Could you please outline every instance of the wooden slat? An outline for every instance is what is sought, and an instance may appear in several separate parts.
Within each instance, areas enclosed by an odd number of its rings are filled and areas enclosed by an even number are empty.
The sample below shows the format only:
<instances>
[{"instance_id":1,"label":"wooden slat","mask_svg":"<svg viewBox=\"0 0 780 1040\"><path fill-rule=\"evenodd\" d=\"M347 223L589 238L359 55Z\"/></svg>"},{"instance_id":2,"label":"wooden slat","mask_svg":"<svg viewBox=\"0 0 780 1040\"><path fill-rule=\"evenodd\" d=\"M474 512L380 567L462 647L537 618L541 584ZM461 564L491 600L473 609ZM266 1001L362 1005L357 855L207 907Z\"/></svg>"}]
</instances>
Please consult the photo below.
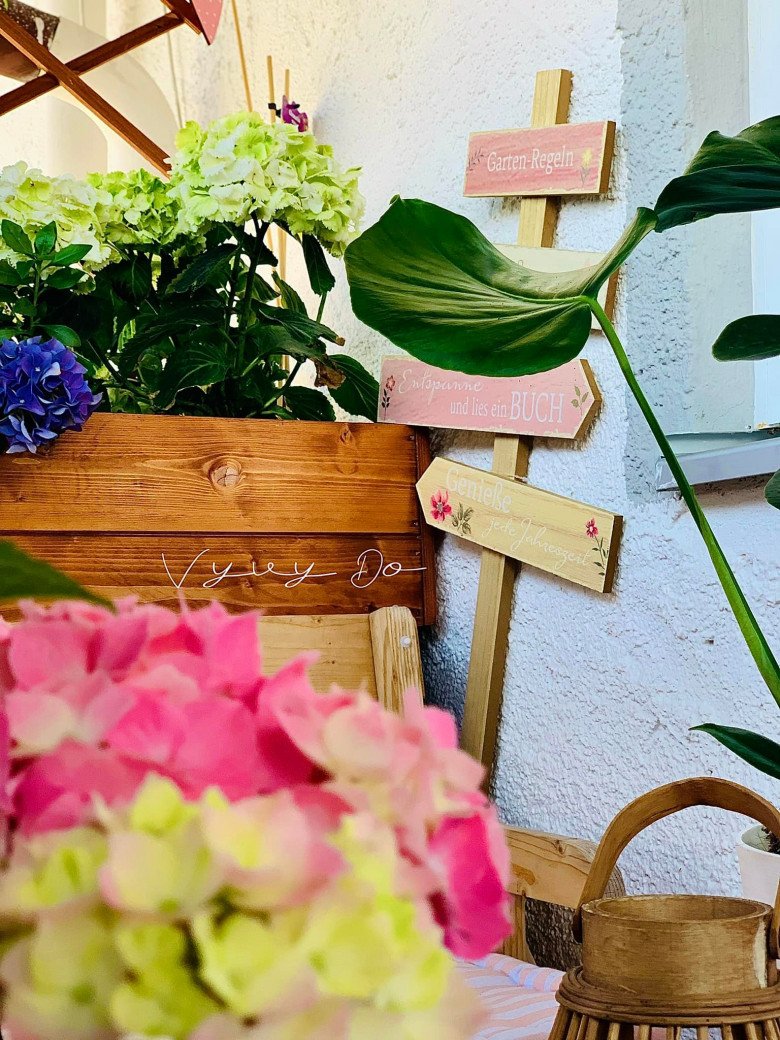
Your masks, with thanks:
<instances>
[{"instance_id":1,"label":"wooden slat","mask_svg":"<svg viewBox=\"0 0 780 1040\"><path fill-rule=\"evenodd\" d=\"M169 171L166 153L99 94L81 79L79 75L58 59L42 44L14 21L10 15L0 8L0 34L40 69L55 76L62 87L78 100L95 116L111 128L163 175L167 175Z\"/></svg>"},{"instance_id":2,"label":"wooden slat","mask_svg":"<svg viewBox=\"0 0 780 1040\"><path fill-rule=\"evenodd\" d=\"M263 618L259 626L262 649L264 674L271 674L302 653L314 651L322 655L320 661L311 670L313 685L322 692L326 692L333 683L351 691L364 687L372 696L377 697L374 663L368 617L363 615L324 616Z\"/></svg>"},{"instance_id":3,"label":"wooden slat","mask_svg":"<svg viewBox=\"0 0 780 1040\"><path fill-rule=\"evenodd\" d=\"M367 535L323 536L220 536L195 534L157 535L12 535L14 542L25 551L48 561L105 598L114 598L134 594L172 608L179 602L175 585L180 583L187 602L195 606L216 599L233 611L258 608L272 614L314 614L363 613L394 604L409 607L420 624L431 623L435 615L435 599L426 596L429 573L415 570L424 565L419 539L394 536L379 538ZM202 583L214 580L232 562L232 574L251 575L253 559L257 576L227 577L215 588L204 588ZM295 574L295 563L301 573L315 563L311 577L292 588L284 587L296 578L281 578L278 573ZM199 554L205 552L185 579L184 574ZM273 562L277 575L264 573L269 562ZM380 562L391 569L386 575L379 574ZM335 576L317 579L313 575L337 572ZM395 564L406 569L397 574Z\"/></svg>"},{"instance_id":4,"label":"wooden slat","mask_svg":"<svg viewBox=\"0 0 780 1040\"><path fill-rule=\"evenodd\" d=\"M374 424L290 423L269 421L99 414L92 417L82 432L62 436L49 456L3 456L0 460L0 531L198 532L286 534L323 533L411 534L420 531L414 486L418 473L418 451L425 436L407 427Z\"/></svg>"},{"instance_id":5,"label":"wooden slat","mask_svg":"<svg viewBox=\"0 0 780 1040\"><path fill-rule=\"evenodd\" d=\"M422 700L424 682L419 644L414 617L410 611L397 605L370 614L370 630L376 678L377 698L389 710L402 714L404 709L404 696L407 690L415 689Z\"/></svg>"},{"instance_id":6,"label":"wooden slat","mask_svg":"<svg viewBox=\"0 0 780 1040\"><path fill-rule=\"evenodd\" d=\"M68 68L79 75L83 75L149 42L183 24L183 19L172 11L146 24L129 31L116 39L104 43L67 63ZM0 96L0 116L56 89L59 85L58 79L52 73L46 73Z\"/></svg>"},{"instance_id":7,"label":"wooden slat","mask_svg":"<svg viewBox=\"0 0 780 1040\"><path fill-rule=\"evenodd\" d=\"M515 561L486 549L482 556L462 733L463 747L485 765L489 784L495 756L498 726L500 716L513 593L518 566ZM565 122L568 117L572 86L572 73L558 68L537 73L532 111L531 125L536 127ZM551 247L553 242L558 210L558 200L547 198L523 198L520 205L520 222L517 245L532 247ZM493 472L509 478L527 477L531 445L531 441L499 433L495 439L493 459Z\"/></svg>"}]
</instances>

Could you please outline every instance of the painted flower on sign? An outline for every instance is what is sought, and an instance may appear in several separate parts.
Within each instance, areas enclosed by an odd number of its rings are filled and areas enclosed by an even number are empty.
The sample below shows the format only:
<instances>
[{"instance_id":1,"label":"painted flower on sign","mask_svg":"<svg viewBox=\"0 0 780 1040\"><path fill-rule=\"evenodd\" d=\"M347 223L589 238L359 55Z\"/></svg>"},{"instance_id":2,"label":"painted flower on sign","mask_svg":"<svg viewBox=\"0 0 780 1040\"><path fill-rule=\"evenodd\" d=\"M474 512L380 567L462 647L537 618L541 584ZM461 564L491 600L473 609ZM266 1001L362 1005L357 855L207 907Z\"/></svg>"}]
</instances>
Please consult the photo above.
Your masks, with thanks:
<instances>
[{"instance_id":1,"label":"painted flower on sign","mask_svg":"<svg viewBox=\"0 0 780 1040\"><path fill-rule=\"evenodd\" d=\"M440 489L431 498L431 514L434 520L443 523L452 512L452 507L449 503L449 493Z\"/></svg>"},{"instance_id":2,"label":"painted flower on sign","mask_svg":"<svg viewBox=\"0 0 780 1040\"><path fill-rule=\"evenodd\" d=\"M596 538L599 533L598 528L596 524L595 519L591 518L586 524L586 534L591 538Z\"/></svg>"}]
</instances>

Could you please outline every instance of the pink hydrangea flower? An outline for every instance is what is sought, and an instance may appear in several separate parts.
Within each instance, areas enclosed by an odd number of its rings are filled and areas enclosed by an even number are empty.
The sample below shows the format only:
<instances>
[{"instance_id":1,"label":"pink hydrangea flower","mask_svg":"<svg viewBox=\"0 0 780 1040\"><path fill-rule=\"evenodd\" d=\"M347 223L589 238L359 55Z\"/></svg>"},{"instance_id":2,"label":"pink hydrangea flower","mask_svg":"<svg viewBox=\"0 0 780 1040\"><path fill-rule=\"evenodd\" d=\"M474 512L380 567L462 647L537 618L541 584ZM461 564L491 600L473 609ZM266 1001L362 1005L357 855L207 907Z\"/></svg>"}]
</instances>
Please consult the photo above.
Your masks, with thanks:
<instances>
[{"instance_id":1,"label":"pink hydrangea flower","mask_svg":"<svg viewBox=\"0 0 780 1040\"><path fill-rule=\"evenodd\" d=\"M142 793L151 775L162 778L186 804L202 803L207 858L216 872L191 890L196 903L214 882L241 890L244 908L300 906L347 868L333 841L347 817L373 821L394 847L396 887L456 954L482 957L509 932L505 891L509 861L495 813L480 789L482 767L458 749L455 721L439 709L423 707L416 692L407 696L404 716L391 714L365 694L338 690L318 694L307 677L312 655L304 655L271 677L263 677L256 614L231 616L219 604L180 613L126 599L113 611L86 604L24 605L22 622L0 626L0 693L6 710L0 713L0 807L16 841L101 821L101 813L120 813ZM134 864L158 848L157 821L149 832L117 838L111 848L131 848ZM104 873L115 903L132 880L123 852ZM435 505L444 517L452 509L441 491ZM176 858L170 859L172 888L176 886Z\"/></svg>"}]
</instances>

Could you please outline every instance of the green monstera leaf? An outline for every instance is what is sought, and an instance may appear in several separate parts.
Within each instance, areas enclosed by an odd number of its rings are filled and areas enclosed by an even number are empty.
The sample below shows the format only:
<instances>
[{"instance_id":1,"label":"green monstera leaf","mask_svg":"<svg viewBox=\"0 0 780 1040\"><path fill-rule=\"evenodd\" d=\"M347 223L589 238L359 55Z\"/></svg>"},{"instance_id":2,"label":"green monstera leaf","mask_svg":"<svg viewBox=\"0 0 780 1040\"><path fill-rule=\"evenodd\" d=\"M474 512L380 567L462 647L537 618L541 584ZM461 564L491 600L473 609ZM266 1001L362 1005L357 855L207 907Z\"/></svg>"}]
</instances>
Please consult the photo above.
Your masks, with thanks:
<instances>
[{"instance_id":1,"label":"green monstera leaf","mask_svg":"<svg viewBox=\"0 0 780 1040\"><path fill-rule=\"evenodd\" d=\"M360 319L424 362L471 374L510 376L530 374L554 368L578 356L591 330L591 300L597 297L600 288L655 223L654 214L643 209L615 248L599 266L562 274L541 273L515 263L499 252L468 219L423 201L396 199L379 221L348 247L345 258L354 311Z\"/></svg>"},{"instance_id":2,"label":"green monstera leaf","mask_svg":"<svg viewBox=\"0 0 780 1040\"><path fill-rule=\"evenodd\" d=\"M748 127L735 137L729 137L717 132L709 134L684 174L669 183L658 198L655 209L658 219L657 230L661 231L717 214L764 210L780 206L780 116L775 116Z\"/></svg>"}]
</instances>

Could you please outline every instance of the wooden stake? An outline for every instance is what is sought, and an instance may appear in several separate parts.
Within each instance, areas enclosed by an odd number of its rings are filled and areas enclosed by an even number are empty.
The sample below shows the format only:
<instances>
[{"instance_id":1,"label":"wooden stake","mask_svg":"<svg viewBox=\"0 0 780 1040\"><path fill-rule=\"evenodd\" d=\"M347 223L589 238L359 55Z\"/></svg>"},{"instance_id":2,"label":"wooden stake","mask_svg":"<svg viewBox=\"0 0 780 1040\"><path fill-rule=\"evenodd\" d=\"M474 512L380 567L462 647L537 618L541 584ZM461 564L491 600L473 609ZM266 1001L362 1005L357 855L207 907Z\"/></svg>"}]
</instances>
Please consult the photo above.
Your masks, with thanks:
<instances>
[{"instance_id":1,"label":"wooden stake","mask_svg":"<svg viewBox=\"0 0 780 1040\"><path fill-rule=\"evenodd\" d=\"M239 14L237 0L231 0L235 28L240 62L244 87L247 111L251 112L254 111L254 107L247 61Z\"/></svg>"},{"instance_id":2,"label":"wooden stake","mask_svg":"<svg viewBox=\"0 0 780 1040\"><path fill-rule=\"evenodd\" d=\"M482 558L461 742L462 747L485 765L489 781L492 773L501 707L514 585L519 568L515 561L486 549ZM567 122L572 88L572 72L560 69L537 72L531 122L533 128ZM536 197L521 199L518 244L531 247L552 246L558 215L558 202L552 198ZM494 441L493 472L509 478L522 478L527 475L532 441L500 433Z\"/></svg>"},{"instance_id":3,"label":"wooden stake","mask_svg":"<svg viewBox=\"0 0 780 1040\"><path fill-rule=\"evenodd\" d=\"M275 87L274 79L273 56L267 55L268 98L270 122L275 124L276 118L276 110Z\"/></svg>"}]
</instances>

